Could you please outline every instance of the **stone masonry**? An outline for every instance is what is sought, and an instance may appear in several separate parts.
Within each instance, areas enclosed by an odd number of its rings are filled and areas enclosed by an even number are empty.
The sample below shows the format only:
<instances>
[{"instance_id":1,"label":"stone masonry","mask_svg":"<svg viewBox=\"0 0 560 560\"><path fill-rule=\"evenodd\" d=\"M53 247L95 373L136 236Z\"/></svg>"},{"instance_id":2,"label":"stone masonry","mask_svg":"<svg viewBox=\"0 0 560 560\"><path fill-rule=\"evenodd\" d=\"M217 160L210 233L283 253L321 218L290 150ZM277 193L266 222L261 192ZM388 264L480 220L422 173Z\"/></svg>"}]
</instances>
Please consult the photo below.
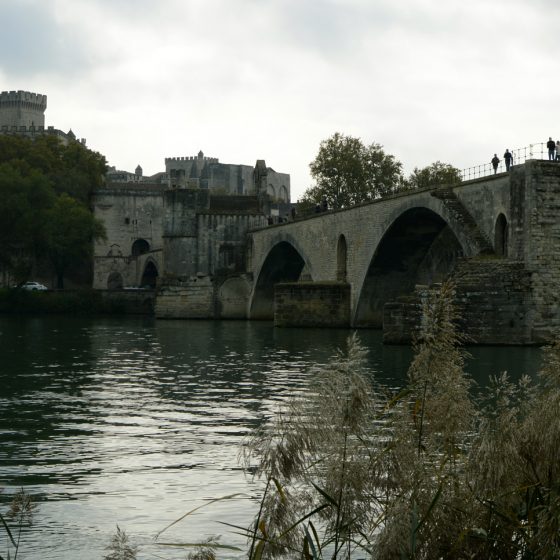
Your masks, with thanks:
<instances>
[{"instance_id":1,"label":"stone masonry","mask_svg":"<svg viewBox=\"0 0 560 560\"><path fill-rule=\"evenodd\" d=\"M266 284L305 280L319 283L336 281L342 269L351 288L350 321L353 326L382 327L386 306L397 316L395 304L407 298L410 305L415 306L415 285L435 285L454 273L457 278L458 301L464 308L466 329L478 343L542 343L548 341L560 326L560 165L549 161L531 160L509 172L465 182L458 185L403 193L352 208L315 215L307 219L253 231L249 241L251 259L247 269L254 279L247 316L272 319L274 315L274 291ZM399 329L394 319L392 325L386 318L387 328Z\"/></svg>"}]
</instances>

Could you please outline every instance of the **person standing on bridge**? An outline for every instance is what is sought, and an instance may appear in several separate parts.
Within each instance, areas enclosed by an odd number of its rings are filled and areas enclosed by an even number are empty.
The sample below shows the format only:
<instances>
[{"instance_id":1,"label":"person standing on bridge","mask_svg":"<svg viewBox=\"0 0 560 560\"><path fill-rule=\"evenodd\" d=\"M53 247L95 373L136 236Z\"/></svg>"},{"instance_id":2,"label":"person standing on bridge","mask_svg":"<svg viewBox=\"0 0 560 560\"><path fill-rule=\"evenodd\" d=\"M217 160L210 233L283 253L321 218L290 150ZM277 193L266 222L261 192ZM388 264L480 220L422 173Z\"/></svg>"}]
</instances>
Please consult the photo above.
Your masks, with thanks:
<instances>
[{"instance_id":1,"label":"person standing on bridge","mask_svg":"<svg viewBox=\"0 0 560 560\"><path fill-rule=\"evenodd\" d=\"M554 142L551 137L549 137L549 141L547 143L548 153L548 157L549 161L554 161L555 159L555 152L556 146Z\"/></svg>"},{"instance_id":2,"label":"person standing on bridge","mask_svg":"<svg viewBox=\"0 0 560 560\"><path fill-rule=\"evenodd\" d=\"M494 154L494 156L491 161L494 171L494 174L498 173L497 172L498 166L500 161L496 154Z\"/></svg>"},{"instance_id":3,"label":"person standing on bridge","mask_svg":"<svg viewBox=\"0 0 560 560\"><path fill-rule=\"evenodd\" d=\"M560 140L556 142L556 161L560 162Z\"/></svg>"},{"instance_id":4,"label":"person standing on bridge","mask_svg":"<svg viewBox=\"0 0 560 560\"><path fill-rule=\"evenodd\" d=\"M509 150L510 149L506 149L506 151L504 154L504 159L506 168L506 172L510 172L509 171L512 166L513 160L513 156Z\"/></svg>"}]
</instances>

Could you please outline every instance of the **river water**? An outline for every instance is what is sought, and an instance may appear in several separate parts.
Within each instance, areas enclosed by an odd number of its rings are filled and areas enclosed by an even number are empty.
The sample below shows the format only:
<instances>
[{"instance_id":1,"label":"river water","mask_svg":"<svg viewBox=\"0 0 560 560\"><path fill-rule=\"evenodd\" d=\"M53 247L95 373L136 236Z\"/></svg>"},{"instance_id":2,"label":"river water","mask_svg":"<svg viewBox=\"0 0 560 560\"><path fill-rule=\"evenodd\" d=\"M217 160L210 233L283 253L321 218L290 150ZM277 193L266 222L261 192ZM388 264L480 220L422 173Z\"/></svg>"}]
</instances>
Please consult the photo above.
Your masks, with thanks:
<instances>
[{"instance_id":1,"label":"river water","mask_svg":"<svg viewBox=\"0 0 560 560\"><path fill-rule=\"evenodd\" d=\"M6 513L8 498L22 487L38 502L32 529L24 528L18 559L25 560L99 560L107 553L105 549L118 523L140 547L138 558L185 558L186 550L163 547L154 542L155 534L185 513L204 504L208 504L164 533L158 542L198 542L212 535L221 535L221 543L244 548L245 540L222 522L247 526L257 509L262 486L244 474L237 461L240 444L253 428L276 411L282 400L304 383L313 364L328 363L338 348L344 347L349 330L277 329L263 322L160 321L138 318L85 319L62 317L23 318L0 317L0 490L0 513ZM481 385L490 375L507 369L515 378L523 373L534 374L540 363L539 348L473 348L467 369ZM380 331L362 330L358 336L369 349L369 366L371 374L395 389L403 385L412 354L408 347L382 346ZM0 556L6 556L7 538L0 526ZM241 553L225 552L219 558L242 557ZM209 503L213 499L237 493L235 498Z\"/></svg>"}]
</instances>

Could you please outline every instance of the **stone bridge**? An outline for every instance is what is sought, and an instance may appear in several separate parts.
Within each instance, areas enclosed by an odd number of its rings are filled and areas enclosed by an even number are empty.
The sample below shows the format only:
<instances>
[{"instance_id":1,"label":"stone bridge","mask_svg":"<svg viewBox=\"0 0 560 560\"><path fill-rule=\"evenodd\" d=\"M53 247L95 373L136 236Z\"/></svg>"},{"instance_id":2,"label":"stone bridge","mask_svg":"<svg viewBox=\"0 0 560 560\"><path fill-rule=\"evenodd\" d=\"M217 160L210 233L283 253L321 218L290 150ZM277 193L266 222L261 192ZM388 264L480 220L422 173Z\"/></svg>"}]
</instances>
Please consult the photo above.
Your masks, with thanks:
<instances>
[{"instance_id":1,"label":"stone bridge","mask_svg":"<svg viewBox=\"0 0 560 560\"><path fill-rule=\"evenodd\" d=\"M336 318L330 326L342 325L380 327L387 318L387 305L418 292L418 286L430 286L455 273L460 297L473 333L480 343L535 343L547 340L560 323L560 218L560 164L532 159L508 172L462 183L456 186L406 192L347 209L316 214L308 218L252 231L249 236L248 272L252 274L253 284L248 307L248 318L255 319L280 319L278 306L290 310L285 299L292 305L293 323L300 324L329 324L329 315ZM306 294L298 303L298 296L288 290L279 299L278 290L287 285ZM338 315L337 305L349 308ZM408 312L405 307L400 312L405 321Z\"/></svg>"}]
</instances>

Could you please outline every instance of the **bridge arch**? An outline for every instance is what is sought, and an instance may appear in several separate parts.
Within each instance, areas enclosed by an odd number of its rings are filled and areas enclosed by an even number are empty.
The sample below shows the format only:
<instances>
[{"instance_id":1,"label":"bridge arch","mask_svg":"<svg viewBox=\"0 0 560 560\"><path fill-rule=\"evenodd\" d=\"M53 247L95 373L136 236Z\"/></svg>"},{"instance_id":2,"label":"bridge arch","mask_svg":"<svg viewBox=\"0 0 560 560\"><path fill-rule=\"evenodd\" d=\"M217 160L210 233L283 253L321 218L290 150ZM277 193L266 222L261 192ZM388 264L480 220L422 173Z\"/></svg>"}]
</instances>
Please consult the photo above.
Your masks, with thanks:
<instances>
[{"instance_id":1,"label":"bridge arch","mask_svg":"<svg viewBox=\"0 0 560 560\"><path fill-rule=\"evenodd\" d=\"M250 303L249 314L249 319L257 319L272 320L274 313L274 285L283 282L296 282L304 270L311 274L309 265L294 241L287 236L282 237L271 248L256 271L255 278L256 278Z\"/></svg>"},{"instance_id":2,"label":"bridge arch","mask_svg":"<svg viewBox=\"0 0 560 560\"><path fill-rule=\"evenodd\" d=\"M416 284L430 284L443 280L453 268L458 257L462 256L465 252L458 236L443 217L435 211L423 206L409 208L390 221L375 249L358 291L358 297L353 322L355 326L381 328L383 320L383 310L385 303L396 300L400 296L409 294L413 291Z\"/></svg>"}]
</instances>

